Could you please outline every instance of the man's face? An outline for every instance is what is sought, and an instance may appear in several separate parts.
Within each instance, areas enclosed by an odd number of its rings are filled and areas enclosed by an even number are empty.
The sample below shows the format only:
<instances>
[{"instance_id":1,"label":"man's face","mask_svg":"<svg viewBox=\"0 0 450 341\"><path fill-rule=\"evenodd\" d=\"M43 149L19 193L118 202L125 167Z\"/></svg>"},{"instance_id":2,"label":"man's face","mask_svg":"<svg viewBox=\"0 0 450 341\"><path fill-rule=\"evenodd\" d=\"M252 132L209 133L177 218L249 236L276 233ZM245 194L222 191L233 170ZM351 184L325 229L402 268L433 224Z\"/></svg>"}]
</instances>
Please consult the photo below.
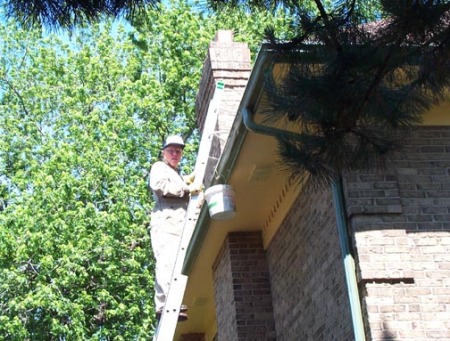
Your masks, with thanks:
<instances>
[{"instance_id":1,"label":"man's face","mask_svg":"<svg viewBox=\"0 0 450 341\"><path fill-rule=\"evenodd\" d=\"M180 161L182 157L183 151L184 150L180 147L175 145L168 145L162 152L164 158L173 168L177 168Z\"/></svg>"}]
</instances>

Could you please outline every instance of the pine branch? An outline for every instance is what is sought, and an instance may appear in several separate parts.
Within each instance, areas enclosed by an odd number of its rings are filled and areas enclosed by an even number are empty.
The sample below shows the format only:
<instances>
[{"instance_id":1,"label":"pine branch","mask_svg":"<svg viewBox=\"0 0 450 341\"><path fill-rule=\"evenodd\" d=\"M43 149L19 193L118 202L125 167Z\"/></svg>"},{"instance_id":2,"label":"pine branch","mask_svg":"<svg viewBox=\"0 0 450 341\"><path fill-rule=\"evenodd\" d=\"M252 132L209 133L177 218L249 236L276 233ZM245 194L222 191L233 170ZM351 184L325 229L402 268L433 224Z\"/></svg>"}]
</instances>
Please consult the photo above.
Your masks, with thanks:
<instances>
[{"instance_id":1,"label":"pine branch","mask_svg":"<svg viewBox=\"0 0 450 341\"><path fill-rule=\"evenodd\" d=\"M390 153L402 147L398 138L401 130L420 122L423 113L432 106L447 98L450 84L450 53L449 4L436 1L405 3L401 1L383 1L385 11L393 17L378 24L378 28L373 25L356 25L355 1L346 2L347 12L344 7L327 14L321 1L316 0L319 16L313 20L305 16L296 39L287 43L280 43L272 36L271 47L285 59L290 60L290 68L280 81L274 79L272 74L268 73L265 85L269 104L265 113L268 120L286 119L299 124L299 139L280 137L279 153L295 179L304 179L304 172L308 172L316 185L326 183L345 170L355 170L371 166L377 167L383 165Z\"/></svg>"}]
</instances>

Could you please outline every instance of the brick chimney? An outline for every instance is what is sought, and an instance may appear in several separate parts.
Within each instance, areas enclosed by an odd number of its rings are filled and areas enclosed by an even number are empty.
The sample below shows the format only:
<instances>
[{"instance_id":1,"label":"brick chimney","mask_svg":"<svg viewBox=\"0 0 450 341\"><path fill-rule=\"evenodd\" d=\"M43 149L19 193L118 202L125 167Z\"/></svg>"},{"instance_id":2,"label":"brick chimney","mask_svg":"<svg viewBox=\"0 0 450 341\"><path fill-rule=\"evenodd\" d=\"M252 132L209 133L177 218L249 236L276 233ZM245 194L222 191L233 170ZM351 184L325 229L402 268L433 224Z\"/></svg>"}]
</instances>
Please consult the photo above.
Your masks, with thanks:
<instances>
[{"instance_id":1,"label":"brick chimney","mask_svg":"<svg viewBox=\"0 0 450 341\"><path fill-rule=\"evenodd\" d=\"M206 115L218 81L223 81L225 86L223 95L218 111L218 119L216 127L215 135L212 142L212 148L204 180L206 187L211 183L216 164L223 150L238 109L246 85L251 71L250 64L250 51L247 44L233 41L233 35L232 31L226 30L219 30L216 34L215 39L210 43L207 56L203 68L203 72L196 101L197 124L202 134Z\"/></svg>"}]
</instances>

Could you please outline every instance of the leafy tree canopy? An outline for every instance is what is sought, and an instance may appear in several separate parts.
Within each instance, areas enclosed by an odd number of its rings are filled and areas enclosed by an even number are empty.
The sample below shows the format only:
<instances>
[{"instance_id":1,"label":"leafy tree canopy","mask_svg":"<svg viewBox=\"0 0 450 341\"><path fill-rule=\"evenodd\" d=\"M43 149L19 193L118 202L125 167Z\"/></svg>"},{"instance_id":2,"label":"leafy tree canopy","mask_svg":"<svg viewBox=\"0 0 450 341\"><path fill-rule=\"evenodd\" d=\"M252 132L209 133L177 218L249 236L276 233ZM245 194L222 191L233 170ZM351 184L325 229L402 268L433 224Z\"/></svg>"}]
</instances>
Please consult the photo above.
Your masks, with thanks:
<instances>
[{"instance_id":1,"label":"leafy tree canopy","mask_svg":"<svg viewBox=\"0 0 450 341\"><path fill-rule=\"evenodd\" d=\"M73 41L63 42L54 36L42 38L34 31L26 32L2 25L0 35L2 42L0 78L1 91L0 112L0 195L3 206L0 215L0 238L2 246L0 253L0 335L7 340L59 340L106 339L128 340L138 335L150 337L152 329L152 296L150 291L153 281L151 255L145 227L147 204L143 169L150 147L145 137L149 129L137 115L142 106L142 97L136 95L135 74L140 61L129 41L112 37L107 27L84 32Z\"/></svg>"}]
</instances>

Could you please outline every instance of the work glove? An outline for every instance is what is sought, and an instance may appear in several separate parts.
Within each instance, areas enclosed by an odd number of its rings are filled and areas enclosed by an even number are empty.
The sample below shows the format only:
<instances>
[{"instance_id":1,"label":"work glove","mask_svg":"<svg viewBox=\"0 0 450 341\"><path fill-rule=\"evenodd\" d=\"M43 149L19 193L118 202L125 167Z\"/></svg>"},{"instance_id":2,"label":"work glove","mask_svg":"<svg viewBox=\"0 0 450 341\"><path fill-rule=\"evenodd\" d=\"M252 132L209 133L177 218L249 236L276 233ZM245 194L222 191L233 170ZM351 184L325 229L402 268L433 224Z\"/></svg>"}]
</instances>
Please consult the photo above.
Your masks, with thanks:
<instances>
[{"instance_id":1,"label":"work glove","mask_svg":"<svg viewBox=\"0 0 450 341\"><path fill-rule=\"evenodd\" d=\"M202 183L198 184L194 183L192 183L188 185L188 188L191 195L193 194L194 195L198 194L204 190L204 185Z\"/></svg>"},{"instance_id":2,"label":"work glove","mask_svg":"<svg viewBox=\"0 0 450 341\"><path fill-rule=\"evenodd\" d=\"M184 181L189 185L193 183L195 179L195 175L196 174L192 173L188 175L185 175L184 177Z\"/></svg>"}]
</instances>

